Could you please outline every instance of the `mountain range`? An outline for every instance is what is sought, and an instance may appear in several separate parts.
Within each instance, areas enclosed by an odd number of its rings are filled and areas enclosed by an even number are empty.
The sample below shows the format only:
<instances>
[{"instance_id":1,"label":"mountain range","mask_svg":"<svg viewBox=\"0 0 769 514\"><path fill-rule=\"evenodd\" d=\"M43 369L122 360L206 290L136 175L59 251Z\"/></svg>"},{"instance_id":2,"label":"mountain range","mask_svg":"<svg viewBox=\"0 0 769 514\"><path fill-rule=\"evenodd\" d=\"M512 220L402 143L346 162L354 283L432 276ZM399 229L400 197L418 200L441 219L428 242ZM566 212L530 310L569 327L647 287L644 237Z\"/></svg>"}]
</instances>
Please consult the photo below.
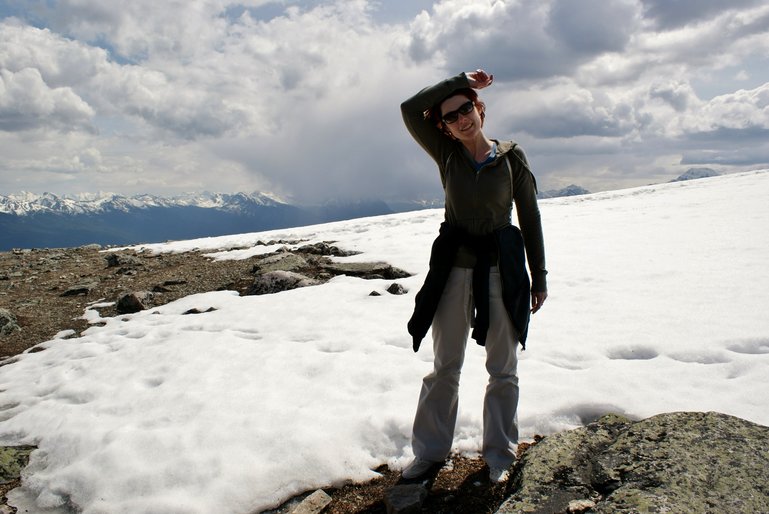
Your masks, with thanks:
<instances>
[{"instance_id":1,"label":"mountain range","mask_svg":"<svg viewBox=\"0 0 769 514\"><path fill-rule=\"evenodd\" d=\"M414 201L393 201L371 200L348 202L339 201L311 206L291 205L273 194L259 192L226 194L205 192L171 197L163 197L146 194L131 196L112 194L84 194L76 196L60 196L49 192L40 195L29 193L0 196L0 252L16 248L40 248L71 247L94 243L106 246L168 241L293 227L431 208L442 208L442 199ZM575 184L561 189L543 191L537 196L544 198L589 194L587 190ZM674 180L687 180L718 174L709 168L692 168Z\"/></svg>"},{"instance_id":2,"label":"mountain range","mask_svg":"<svg viewBox=\"0 0 769 514\"><path fill-rule=\"evenodd\" d=\"M393 209L382 201L337 202L314 206L298 206L289 204L270 194L258 193L241 193L231 194L207 193L166 198L147 194L128 197L114 194L63 196L47 193L40 195L24 193L18 195L0 196L0 251L16 248L69 247L93 243L104 245L121 245L212 236L300 226L377 215L394 213ZM413 203L411 210L430 203Z\"/></svg>"}]
</instances>

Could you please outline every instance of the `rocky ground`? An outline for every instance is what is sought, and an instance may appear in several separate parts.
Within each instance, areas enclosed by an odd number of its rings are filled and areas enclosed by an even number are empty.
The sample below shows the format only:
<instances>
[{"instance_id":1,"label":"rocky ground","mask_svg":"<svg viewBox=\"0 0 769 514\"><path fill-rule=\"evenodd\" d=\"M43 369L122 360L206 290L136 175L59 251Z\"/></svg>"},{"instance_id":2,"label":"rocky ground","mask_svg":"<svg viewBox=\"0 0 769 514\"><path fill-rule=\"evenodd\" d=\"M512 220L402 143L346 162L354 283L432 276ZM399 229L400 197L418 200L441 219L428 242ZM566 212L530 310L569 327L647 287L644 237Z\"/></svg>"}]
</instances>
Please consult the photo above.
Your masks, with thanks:
<instances>
[{"instance_id":1,"label":"rocky ground","mask_svg":"<svg viewBox=\"0 0 769 514\"><path fill-rule=\"evenodd\" d=\"M293 252L284 251L237 261L215 261L204 253L155 254L130 250L106 251L96 246L68 249L41 249L0 252L0 362L25 351L38 351L37 345L64 333L68 337L76 337L89 326L83 316L85 309L96 304L110 304L99 308L102 317L119 316L119 310L132 310L138 301L147 308L164 304L188 295L217 290L235 290L242 294L261 294L306 283L320 283L337 274L343 274L397 280L406 274L383 263L343 266L331 263L328 256L344 254L331 243L304 246ZM494 512L509 494L504 485L493 486L488 482L481 459L454 457L435 479L422 512L448 512L481 513ZM385 493L401 478L385 466L379 470L381 478L366 484L353 484L335 489L325 489L334 499L324 512L333 514L386 512L383 500ZM0 477L0 495L18 485L18 480L3 484ZM395 281L390 291L395 295L400 292ZM134 300L127 302L119 302L124 297ZM264 245L280 243L265 240Z\"/></svg>"},{"instance_id":2,"label":"rocky ground","mask_svg":"<svg viewBox=\"0 0 769 514\"><path fill-rule=\"evenodd\" d=\"M513 481L495 485L488 480L488 470L481 459L452 455L444 466L428 477L429 494L418 512L425 513L458 514L494 513L513 492ZM352 484L336 489L324 489L332 497L332 501L322 514L349 514L354 513L383 514L387 512L385 497L395 486L404 482L398 472L393 472L384 466L376 470L383 475L379 479L363 484ZM264 514L290 514L291 510L302 497L298 497L280 508ZM519 456L525 453L530 446L523 443L519 448Z\"/></svg>"}]
</instances>

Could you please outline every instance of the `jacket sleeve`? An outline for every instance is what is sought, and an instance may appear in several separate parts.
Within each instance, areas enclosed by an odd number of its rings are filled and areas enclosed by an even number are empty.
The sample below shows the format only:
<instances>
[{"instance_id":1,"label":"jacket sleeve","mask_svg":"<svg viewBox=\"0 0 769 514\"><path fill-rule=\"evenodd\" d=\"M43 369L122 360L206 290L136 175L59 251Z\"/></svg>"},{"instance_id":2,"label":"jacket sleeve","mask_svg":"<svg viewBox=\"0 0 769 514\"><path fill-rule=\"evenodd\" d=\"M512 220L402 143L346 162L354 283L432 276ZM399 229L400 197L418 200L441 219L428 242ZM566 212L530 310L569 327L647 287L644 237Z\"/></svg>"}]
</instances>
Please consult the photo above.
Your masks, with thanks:
<instances>
[{"instance_id":1,"label":"jacket sleeve","mask_svg":"<svg viewBox=\"0 0 769 514\"><path fill-rule=\"evenodd\" d=\"M406 128L419 145L441 166L445 161L445 153L451 151L454 143L429 118L425 118L425 112L437 103L451 95L456 90L470 87L465 72L422 90L401 104L401 111Z\"/></svg>"},{"instance_id":2,"label":"jacket sleeve","mask_svg":"<svg viewBox=\"0 0 769 514\"><path fill-rule=\"evenodd\" d=\"M536 197L536 181L530 169L525 155L522 149L516 145L511 151L511 164L514 168L513 188L516 213L523 237L526 254L532 281L531 292L543 292L547 291L546 277L547 273L545 260L544 239L540 214Z\"/></svg>"}]
</instances>

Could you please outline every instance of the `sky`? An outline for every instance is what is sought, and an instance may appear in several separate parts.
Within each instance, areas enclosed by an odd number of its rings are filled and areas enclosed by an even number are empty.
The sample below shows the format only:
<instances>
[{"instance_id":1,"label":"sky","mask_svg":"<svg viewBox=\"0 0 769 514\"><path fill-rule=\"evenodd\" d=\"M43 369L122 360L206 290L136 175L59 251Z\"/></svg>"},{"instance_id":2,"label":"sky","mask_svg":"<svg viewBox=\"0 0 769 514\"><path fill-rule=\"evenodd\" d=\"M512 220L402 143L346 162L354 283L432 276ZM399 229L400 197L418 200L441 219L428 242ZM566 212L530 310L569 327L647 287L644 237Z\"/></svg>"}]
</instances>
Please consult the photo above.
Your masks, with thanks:
<instances>
[{"instance_id":1,"label":"sky","mask_svg":"<svg viewBox=\"0 0 769 514\"><path fill-rule=\"evenodd\" d=\"M135 314L102 319L97 312L104 298L87 306L83 316L93 325L80 337L65 339L66 332L0 367L0 444L36 444L22 486L7 495L20 512L67 513L66 504L85 514L254 514L301 492L375 478L375 469L384 464L397 471L411 460L410 432L422 378L432 369L432 345L424 343L415 355L405 326L426 273L431 243L442 220L442 210L433 209L293 229L143 246L144 250L159 253L201 249L216 259L244 259L275 251L279 247L258 245L257 241L302 240L295 245L332 240L343 249L363 252L340 261L386 261L415 275L396 281L408 290L403 296L385 292L391 281L338 276L325 284L270 295L241 297L227 290L200 294ZM769 426L769 406L762 391L769 391L769 273L769 232L766 228L769 170L548 200L541 203L549 264L549 299L532 318L526 351L519 353L520 402L518 416L522 440L579 427L610 411L638 419L673 411L717 411ZM454 451L473 457L481 447L484 390L487 379L484 350L470 340L462 373ZM196 308L201 314L182 314Z\"/></svg>"},{"instance_id":2,"label":"sky","mask_svg":"<svg viewBox=\"0 0 769 514\"><path fill-rule=\"evenodd\" d=\"M399 104L420 89L461 72L483 68L495 76L495 84L481 93L488 110L485 131L490 138L517 140L525 150L543 191L576 184L595 192L665 182L693 167L708 167L725 174L769 166L769 5L760 0L290 0L0 0L0 195L22 192L68 194L103 192L170 196L192 192L270 192L295 203L314 203L337 199L442 199L436 166L408 136L400 117Z\"/></svg>"}]
</instances>

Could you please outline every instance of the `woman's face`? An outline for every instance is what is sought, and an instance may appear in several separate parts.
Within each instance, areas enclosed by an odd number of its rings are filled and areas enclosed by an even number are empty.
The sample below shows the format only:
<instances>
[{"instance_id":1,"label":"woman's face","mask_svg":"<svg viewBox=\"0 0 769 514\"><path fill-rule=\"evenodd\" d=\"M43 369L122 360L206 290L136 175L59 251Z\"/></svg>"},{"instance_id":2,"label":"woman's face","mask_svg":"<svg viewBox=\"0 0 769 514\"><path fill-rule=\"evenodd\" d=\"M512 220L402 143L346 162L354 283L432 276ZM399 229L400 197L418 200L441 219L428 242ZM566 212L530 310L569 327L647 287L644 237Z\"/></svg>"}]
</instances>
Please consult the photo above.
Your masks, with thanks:
<instances>
[{"instance_id":1,"label":"woman's face","mask_svg":"<svg viewBox=\"0 0 769 514\"><path fill-rule=\"evenodd\" d=\"M444 127L458 140L465 140L474 139L481 131L483 123L477 106L473 105L472 109L466 112L468 106L466 104L471 101L463 95L456 95L445 100L441 105L441 113Z\"/></svg>"}]
</instances>

